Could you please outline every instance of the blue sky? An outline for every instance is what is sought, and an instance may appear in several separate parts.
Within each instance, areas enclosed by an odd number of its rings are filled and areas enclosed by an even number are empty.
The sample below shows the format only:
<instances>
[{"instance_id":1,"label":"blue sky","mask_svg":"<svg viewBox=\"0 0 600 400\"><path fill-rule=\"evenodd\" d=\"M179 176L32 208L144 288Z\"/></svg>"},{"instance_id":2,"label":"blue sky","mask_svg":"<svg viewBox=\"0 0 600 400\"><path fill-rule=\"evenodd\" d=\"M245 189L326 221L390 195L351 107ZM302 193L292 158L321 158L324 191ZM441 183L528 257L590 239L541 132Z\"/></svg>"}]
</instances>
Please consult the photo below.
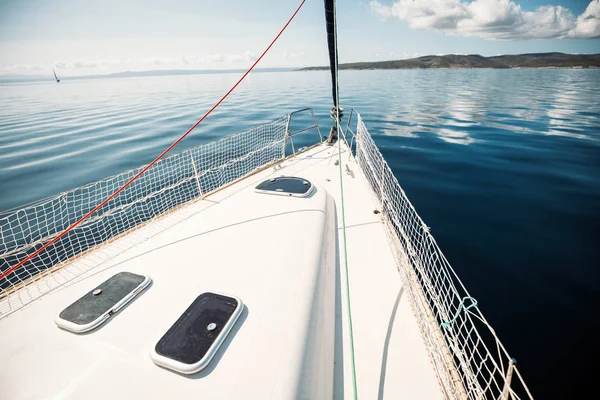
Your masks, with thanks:
<instances>
[{"instance_id":1,"label":"blue sky","mask_svg":"<svg viewBox=\"0 0 600 400\"><path fill-rule=\"evenodd\" d=\"M105 0L101 2L70 0L0 0L0 74L46 74L53 65L60 75L70 76L109 73L130 70L173 69L223 69L247 67L272 39L299 4L299 0L230 0L226 1L184 0L157 1ZM380 0L374 1L338 0L339 62L390 60L430 54L472 54L490 55L556 51L572 53L600 53L600 0L585 1L571 0ZM299 67L327 64L323 4L323 0L308 0L297 17L260 65L264 67Z\"/></svg>"}]
</instances>

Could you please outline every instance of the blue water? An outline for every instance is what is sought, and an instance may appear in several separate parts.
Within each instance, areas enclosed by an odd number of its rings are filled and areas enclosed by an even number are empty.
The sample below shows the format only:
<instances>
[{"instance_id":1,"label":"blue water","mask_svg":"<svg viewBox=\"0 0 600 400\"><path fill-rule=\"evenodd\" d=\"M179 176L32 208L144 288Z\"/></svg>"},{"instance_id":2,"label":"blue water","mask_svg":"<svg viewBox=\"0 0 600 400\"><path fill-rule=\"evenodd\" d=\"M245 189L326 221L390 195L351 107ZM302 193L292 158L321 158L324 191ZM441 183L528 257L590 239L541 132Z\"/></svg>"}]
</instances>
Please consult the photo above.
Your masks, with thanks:
<instances>
[{"instance_id":1,"label":"blue water","mask_svg":"<svg viewBox=\"0 0 600 400\"><path fill-rule=\"evenodd\" d=\"M380 149L419 213L430 227L438 243L520 367L535 396L539 398L576 398L592 388L595 359L600 355L597 344L600 285L600 70L418 70L414 71L343 71L340 78L342 105L359 109ZM7 209L147 163L197 120L238 78L235 74L89 80L0 85L0 210ZM330 99L328 72L286 72L252 74L212 116L175 150L180 150L247 129L301 107L314 107L323 131L328 131ZM307 133L305 143L315 140Z\"/></svg>"}]
</instances>

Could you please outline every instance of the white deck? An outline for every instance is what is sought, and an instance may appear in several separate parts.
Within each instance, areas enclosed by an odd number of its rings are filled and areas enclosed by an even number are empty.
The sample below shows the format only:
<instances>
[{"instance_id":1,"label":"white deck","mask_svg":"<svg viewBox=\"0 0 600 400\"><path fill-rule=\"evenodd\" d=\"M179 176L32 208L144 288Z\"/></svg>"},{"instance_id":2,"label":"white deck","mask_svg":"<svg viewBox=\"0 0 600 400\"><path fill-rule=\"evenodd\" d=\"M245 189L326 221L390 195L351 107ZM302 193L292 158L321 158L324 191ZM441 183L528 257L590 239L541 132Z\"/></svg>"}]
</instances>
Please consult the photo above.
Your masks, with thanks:
<instances>
[{"instance_id":1,"label":"white deck","mask_svg":"<svg viewBox=\"0 0 600 400\"><path fill-rule=\"evenodd\" d=\"M352 398L351 370L344 280L340 192L337 147L320 146L243 180L226 189L176 211L72 263L84 265L102 254L115 254L80 278L69 282L0 321L0 398L19 399L204 398L208 399L267 398L319 398L333 390L334 398ZM350 283L358 395L360 399L392 398L431 399L443 397L402 285L385 233L361 171L350 161L350 174L344 174L344 183ZM148 352L198 294L211 290L240 296L247 308L208 369L188 377L154 366ZM121 270L147 274L153 278L153 285L106 324L88 334L78 335L63 331L54 324L55 315L93 287ZM318 187L314 195L305 199L254 193L254 186L268 177L282 175L305 177ZM52 275L39 283L51 285Z\"/></svg>"}]
</instances>

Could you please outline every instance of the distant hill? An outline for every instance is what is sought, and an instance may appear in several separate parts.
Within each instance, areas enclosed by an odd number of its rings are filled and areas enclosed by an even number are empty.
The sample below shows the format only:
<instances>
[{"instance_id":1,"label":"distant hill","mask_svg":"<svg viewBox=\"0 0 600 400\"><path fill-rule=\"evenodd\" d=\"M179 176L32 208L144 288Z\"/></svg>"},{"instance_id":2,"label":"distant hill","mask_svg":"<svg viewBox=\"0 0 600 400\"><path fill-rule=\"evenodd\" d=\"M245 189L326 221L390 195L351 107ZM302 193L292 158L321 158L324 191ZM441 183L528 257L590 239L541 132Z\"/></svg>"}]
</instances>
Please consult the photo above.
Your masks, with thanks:
<instances>
[{"instance_id":1,"label":"distant hill","mask_svg":"<svg viewBox=\"0 0 600 400\"><path fill-rule=\"evenodd\" d=\"M143 77L183 75L221 74L236 73L242 73L246 71L245 69L230 69L226 70L160 70L138 71L127 71L115 73L100 75L70 76L60 76L61 81L67 81L85 79L125 78L134 77ZM0 83L35 82L43 81L54 82L54 77L51 75L20 75L12 74L10 75L0 75ZM294 68L255 68L252 72L287 72L297 70Z\"/></svg>"},{"instance_id":2,"label":"distant hill","mask_svg":"<svg viewBox=\"0 0 600 400\"><path fill-rule=\"evenodd\" d=\"M533 54L506 55L487 57L479 55L458 55L426 56L410 59L375 62L364 62L340 64L338 69L364 70L369 69L420 69L443 68L455 69L466 68L562 68L600 68L600 54L575 54L553 53L531 53ZM329 70L328 66L319 66L299 69L303 71Z\"/></svg>"}]
</instances>

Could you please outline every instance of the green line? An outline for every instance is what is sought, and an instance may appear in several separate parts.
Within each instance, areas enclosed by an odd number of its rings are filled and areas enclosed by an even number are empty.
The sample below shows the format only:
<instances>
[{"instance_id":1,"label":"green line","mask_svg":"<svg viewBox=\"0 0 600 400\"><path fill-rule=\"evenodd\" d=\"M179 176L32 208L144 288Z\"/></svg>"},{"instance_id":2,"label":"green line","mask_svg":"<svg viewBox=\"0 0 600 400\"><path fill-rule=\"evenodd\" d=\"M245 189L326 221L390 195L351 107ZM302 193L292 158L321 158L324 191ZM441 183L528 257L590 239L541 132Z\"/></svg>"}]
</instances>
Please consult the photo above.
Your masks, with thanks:
<instances>
[{"instance_id":1,"label":"green line","mask_svg":"<svg viewBox=\"0 0 600 400\"><path fill-rule=\"evenodd\" d=\"M357 391L357 383L355 365L355 358L354 343L350 296L349 278L347 248L346 230L345 213L344 196L343 183L343 171L341 159L341 141L339 121L336 118L336 122L338 129L338 156L340 176L341 202L342 226L343 236L344 258L346 281L346 292L348 315L348 319L350 342L351 357L352 379L354 395L354 399L358 400Z\"/></svg>"},{"instance_id":2,"label":"green line","mask_svg":"<svg viewBox=\"0 0 600 400\"><path fill-rule=\"evenodd\" d=\"M336 1L334 0L333 3L334 29L335 59L335 68L336 102L338 109L334 112L338 136L338 160L340 175L341 204L342 224L343 238L345 271L346 277L346 289L348 316L348 320L350 341L351 359L353 394L354 400L358 400L356 372L352 316L351 311L350 290L348 264L346 230L345 211L343 181L343 172L341 152L341 128L339 122L340 107L339 98L338 71L337 48L337 32L336 9Z\"/></svg>"}]
</instances>

